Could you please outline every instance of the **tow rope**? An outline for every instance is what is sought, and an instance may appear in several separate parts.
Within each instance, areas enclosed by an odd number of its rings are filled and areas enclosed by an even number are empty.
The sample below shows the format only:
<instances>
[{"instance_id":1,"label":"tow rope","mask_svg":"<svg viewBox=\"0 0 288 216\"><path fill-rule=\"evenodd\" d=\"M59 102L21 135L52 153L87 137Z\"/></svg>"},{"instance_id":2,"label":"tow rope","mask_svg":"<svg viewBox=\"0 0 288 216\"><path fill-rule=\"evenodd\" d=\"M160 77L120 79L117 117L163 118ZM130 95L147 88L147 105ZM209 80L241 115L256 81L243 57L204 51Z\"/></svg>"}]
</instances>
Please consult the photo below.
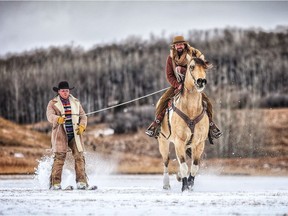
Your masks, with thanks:
<instances>
[{"instance_id":1,"label":"tow rope","mask_svg":"<svg viewBox=\"0 0 288 216\"><path fill-rule=\"evenodd\" d=\"M104 111L112 109L127 104L143 99L153 95L157 94L166 90L171 87L167 87L167 88L162 89L152 93L136 98L132 100L127 101L116 105L111 106L101 109L95 111L89 112L85 114L86 116L90 115ZM78 114L73 114L73 115L77 115L82 116Z\"/></svg>"}]
</instances>

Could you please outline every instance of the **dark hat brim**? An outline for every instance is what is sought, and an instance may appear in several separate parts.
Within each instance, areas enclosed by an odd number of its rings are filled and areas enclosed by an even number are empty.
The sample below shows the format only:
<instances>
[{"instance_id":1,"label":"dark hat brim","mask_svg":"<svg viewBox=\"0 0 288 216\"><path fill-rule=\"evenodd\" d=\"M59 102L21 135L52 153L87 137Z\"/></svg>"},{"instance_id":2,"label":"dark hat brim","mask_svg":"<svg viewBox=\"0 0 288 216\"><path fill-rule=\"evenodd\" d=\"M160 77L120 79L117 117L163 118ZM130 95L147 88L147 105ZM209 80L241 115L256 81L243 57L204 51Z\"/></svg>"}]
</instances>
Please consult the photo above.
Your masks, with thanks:
<instances>
[{"instance_id":1,"label":"dark hat brim","mask_svg":"<svg viewBox=\"0 0 288 216\"><path fill-rule=\"evenodd\" d=\"M57 92L61 89L60 88L56 87L53 87L53 91ZM69 90L73 90L75 88L73 87L71 88L69 88Z\"/></svg>"},{"instance_id":2,"label":"dark hat brim","mask_svg":"<svg viewBox=\"0 0 288 216\"><path fill-rule=\"evenodd\" d=\"M174 45L178 43L184 43L184 44L188 42L186 41L176 41L171 44Z\"/></svg>"}]
</instances>

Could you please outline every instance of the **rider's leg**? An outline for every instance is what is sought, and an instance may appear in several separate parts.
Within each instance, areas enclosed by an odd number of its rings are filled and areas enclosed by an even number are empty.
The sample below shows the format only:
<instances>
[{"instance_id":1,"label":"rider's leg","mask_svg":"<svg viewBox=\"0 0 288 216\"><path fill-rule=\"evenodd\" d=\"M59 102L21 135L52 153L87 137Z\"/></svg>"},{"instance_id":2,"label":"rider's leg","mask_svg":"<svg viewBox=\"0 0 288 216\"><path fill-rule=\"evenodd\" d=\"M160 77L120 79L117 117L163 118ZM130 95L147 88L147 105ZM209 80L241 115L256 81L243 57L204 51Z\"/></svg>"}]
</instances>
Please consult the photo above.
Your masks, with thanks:
<instances>
[{"instance_id":1,"label":"rider's leg","mask_svg":"<svg viewBox=\"0 0 288 216\"><path fill-rule=\"evenodd\" d=\"M172 87L171 87L162 95L158 102L156 106L155 119L149 126L146 131L145 133L149 136L152 137L157 137L158 135L158 130L165 115L166 109L168 105L169 100L174 96L174 90L176 90Z\"/></svg>"},{"instance_id":2,"label":"rider's leg","mask_svg":"<svg viewBox=\"0 0 288 216\"><path fill-rule=\"evenodd\" d=\"M217 126L213 121L212 118L213 118L213 114L212 105L209 99L206 94L202 93L202 97L203 101L207 104L207 113L209 120L209 139L211 143L212 141L212 139L215 138L217 139L222 136L223 133L220 130Z\"/></svg>"}]
</instances>

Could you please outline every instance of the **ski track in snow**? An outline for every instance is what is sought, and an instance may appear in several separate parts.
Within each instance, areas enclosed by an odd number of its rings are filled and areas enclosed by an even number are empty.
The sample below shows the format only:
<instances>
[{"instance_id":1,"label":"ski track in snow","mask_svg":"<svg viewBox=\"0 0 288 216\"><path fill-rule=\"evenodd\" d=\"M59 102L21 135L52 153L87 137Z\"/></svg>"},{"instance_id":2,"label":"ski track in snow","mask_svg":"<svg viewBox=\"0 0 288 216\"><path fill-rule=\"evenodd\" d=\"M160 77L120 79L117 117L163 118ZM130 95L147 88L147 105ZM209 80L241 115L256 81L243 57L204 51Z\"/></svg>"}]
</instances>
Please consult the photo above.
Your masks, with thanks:
<instances>
[{"instance_id":1,"label":"ski track in snow","mask_svg":"<svg viewBox=\"0 0 288 216\"><path fill-rule=\"evenodd\" d=\"M0 176L0 215L115 215L223 215L284 215L288 213L288 177L263 177L198 175L196 179L193 191L181 193L181 183L177 182L175 176L170 175L171 190L162 190L162 175L108 175L104 176L94 175L89 177L91 184L96 184L99 188L95 191L85 191L81 190L65 191L51 191L39 183L39 179L29 176ZM65 181L62 185L63 188L68 185L73 183ZM65 180L73 181L71 177L64 176Z\"/></svg>"}]
</instances>

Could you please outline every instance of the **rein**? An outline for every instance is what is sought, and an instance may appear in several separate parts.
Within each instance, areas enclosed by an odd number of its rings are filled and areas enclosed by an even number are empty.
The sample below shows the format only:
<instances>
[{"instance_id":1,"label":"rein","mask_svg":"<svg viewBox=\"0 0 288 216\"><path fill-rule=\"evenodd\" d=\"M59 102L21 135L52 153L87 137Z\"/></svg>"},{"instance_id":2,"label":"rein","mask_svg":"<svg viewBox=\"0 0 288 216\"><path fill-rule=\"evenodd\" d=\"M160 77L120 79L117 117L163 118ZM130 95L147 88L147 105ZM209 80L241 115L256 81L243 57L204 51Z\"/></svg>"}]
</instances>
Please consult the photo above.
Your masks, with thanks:
<instances>
[{"instance_id":1,"label":"rein","mask_svg":"<svg viewBox=\"0 0 288 216\"><path fill-rule=\"evenodd\" d=\"M187 90L188 93L193 93L195 89L190 90L187 88L186 87L184 84L184 89Z\"/></svg>"},{"instance_id":2,"label":"rein","mask_svg":"<svg viewBox=\"0 0 288 216\"><path fill-rule=\"evenodd\" d=\"M189 70L190 74L194 81L194 84L197 84L196 80L192 73L190 69Z\"/></svg>"}]
</instances>

